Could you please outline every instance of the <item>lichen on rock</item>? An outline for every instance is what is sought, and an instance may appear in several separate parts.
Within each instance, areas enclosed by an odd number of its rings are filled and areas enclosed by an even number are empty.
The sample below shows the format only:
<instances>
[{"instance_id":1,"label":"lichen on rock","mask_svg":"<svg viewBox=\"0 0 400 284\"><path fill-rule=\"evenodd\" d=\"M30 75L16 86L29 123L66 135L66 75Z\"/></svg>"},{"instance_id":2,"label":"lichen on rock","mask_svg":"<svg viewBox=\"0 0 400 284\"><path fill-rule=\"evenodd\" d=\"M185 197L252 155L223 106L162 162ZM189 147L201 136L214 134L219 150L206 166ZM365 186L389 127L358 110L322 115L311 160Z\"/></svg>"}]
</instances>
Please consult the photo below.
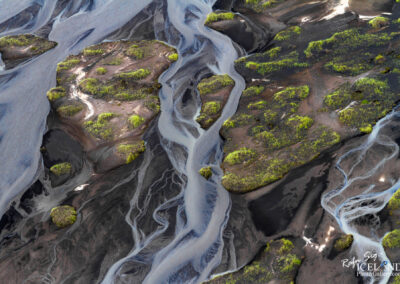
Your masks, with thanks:
<instances>
[{"instance_id":1,"label":"lichen on rock","mask_svg":"<svg viewBox=\"0 0 400 284\"><path fill-rule=\"evenodd\" d=\"M52 221L57 227L62 228L69 226L75 223L77 217L77 213L74 207L67 205L61 205L63 206L58 206L53 208L50 213L50 214Z\"/></svg>"}]
</instances>

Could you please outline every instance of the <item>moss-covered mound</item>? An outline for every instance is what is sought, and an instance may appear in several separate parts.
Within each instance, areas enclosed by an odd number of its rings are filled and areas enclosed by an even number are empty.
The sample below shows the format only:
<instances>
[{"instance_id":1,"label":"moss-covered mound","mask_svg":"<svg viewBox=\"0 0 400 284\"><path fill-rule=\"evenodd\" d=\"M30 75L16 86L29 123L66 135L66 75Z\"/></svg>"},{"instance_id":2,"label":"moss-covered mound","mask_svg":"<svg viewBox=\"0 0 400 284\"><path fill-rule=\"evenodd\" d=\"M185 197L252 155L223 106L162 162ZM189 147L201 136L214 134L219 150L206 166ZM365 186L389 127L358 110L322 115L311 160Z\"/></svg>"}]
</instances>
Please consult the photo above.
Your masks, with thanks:
<instances>
[{"instance_id":1,"label":"moss-covered mound","mask_svg":"<svg viewBox=\"0 0 400 284\"><path fill-rule=\"evenodd\" d=\"M117 152L121 155L122 155L126 162L128 164L135 160L141 153L145 151L146 147L145 146L145 142L143 141L139 141L131 144L120 144L117 148Z\"/></svg>"},{"instance_id":2,"label":"moss-covered mound","mask_svg":"<svg viewBox=\"0 0 400 284\"><path fill-rule=\"evenodd\" d=\"M224 106L235 83L229 76L225 74L226 75L217 75L201 80L197 86L201 97L202 105L201 109L200 114L195 120L205 129L209 128L220 116Z\"/></svg>"},{"instance_id":3,"label":"moss-covered mound","mask_svg":"<svg viewBox=\"0 0 400 284\"><path fill-rule=\"evenodd\" d=\"M353 241L353 235L349 234L345 235L343 235L336 240L334 244L334 246L335 250L339 252L347 249L352 245Z\"/></svg>"},{"instance_id":4,"label":"moss-covered mound","mask_svg":"<svg viewBox=\"0 0 400 284\"><path fill-rule=\"evenodd\" d=\"M215 13L213 12L208 15L207 16L205 24L207 24L220 21L226 20L230 20L234 19L235 15L234 13L230 12L223 12Z\"/></svg>"},{"instance_id":5,"label":"moss-covered mound","mask_svg":"<svg viewBox=\"0 0 400 284\"><path fill-rule=\"evenodd\" d=\"M57 227L62 228L69 226L75 223L77 215L75 208L71 206L67 205L63 205L61 206L55 207L52 209L50 214L52 221Z\"/></svg>"},{"instance_id":6,"label":"moss-covered mound","mask_svg":"<svg viewBox=\"0 0 400 284\"><path fill-rule=\"evenodd\" d=\"M227 283L234 284L263 283L292 283L302 262L302 257L299 250L294 245L292 241L282 238L282 239L270 242L263 251L260 256L240 270L236 272L216 278L207 283L214 283L218 284Z\"/></svg>"},{"instance_id":7,"label":"moss-covered mound","mask_svg":"<svg viewBox=\"0 0 400 284\"><path fill-rule=\"evenodd\" d=\"M56 164L51 167L50 170L51 172L57 176L60 176L70 174L72 170L72 165L68 162L64 162L62 163Z\"/></svg>"},{"instance_id":8,"label":"moss-covered mound","mask_svg":"<svg viewBox=\"0 0 400 284\"><path fill-rule=\"evenodd\" d=\"M199 174L203 176L204 178L208 180L210 177L211 179L212 173L211 167L204 167L199 170Z\"/></svg>"},{"instance_id":9,"label":"moss-covered mound","mask_svg":"<svg viewBox=\"0 0 400 284\"><path fill-rule=\"evenodd\" d=\"M50 41L46 39L29 34L25 34L23 35L17 35L1 37L0 40L0 53L2 54L2 58L7 68L12 67L21 62L28 59L41 54L55 47L58 43Z\"/></svg>"}]
</instances>

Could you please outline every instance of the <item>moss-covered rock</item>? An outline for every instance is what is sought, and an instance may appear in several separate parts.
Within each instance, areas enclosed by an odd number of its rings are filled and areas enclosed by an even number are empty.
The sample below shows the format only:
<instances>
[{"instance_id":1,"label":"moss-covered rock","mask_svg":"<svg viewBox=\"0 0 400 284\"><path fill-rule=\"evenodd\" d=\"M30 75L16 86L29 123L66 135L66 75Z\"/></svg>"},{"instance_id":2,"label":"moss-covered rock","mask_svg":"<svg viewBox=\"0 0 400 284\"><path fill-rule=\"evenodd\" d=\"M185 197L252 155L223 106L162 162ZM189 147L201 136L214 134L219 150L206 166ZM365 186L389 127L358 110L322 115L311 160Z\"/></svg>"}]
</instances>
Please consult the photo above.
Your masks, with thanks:
<instances>
[{"instance_id":1,"label":"moss-covered rock","mask_svg":"<svg viewBox=\"0 0 400 284\"><path fill-rule=\"evenodd\" d=\"M382 241L382 246L383 244L384 248L392 249L396 248L400 248L400 229L396 229L392 231L385 235Z\"/></svg>"},{"instance_id":2,"label":"moss-covered rock","mask_svg":"<svg viewBox=\"0 0 400 284\"><path fill-rule=\"evenodd\" d=\"M69 226L75 223L77 217L77 213L74 207L67 205L63 205L61 206L55 207L51 210L50 214L52 221L57 227L62 228Z\"/></svg>"},{"instance_id":3,"label":"moss-covered rock","mask_svg":"<svg viewBox=\"0 0 400 284\"><path fill-rule=\"evenodd\" d=\"M377 29L385 26L389 24L389 19L385 17L380 16L372 19L368 22L371 27L375 29Z\"/></svg>"},{"instance_id":4,"label":"moss-covered rock","mask_svg":"<svg viewBox=\"0 0 400 284\"><path fill-rule=\"evenodd\" d=\"M205 24L208 24L214 22L225 20L233 20L235 16L235 14L231 12L219 13L211 12L213 13L208 14L206 20Z\"/></svg>"},{"instance_id":5,"label":"moss-covered rock","mask_svg":"<svg viewBox=\"0 0 400 284\"><path fill-rule=\"evenodd\" d=\"M197 87L201 95L204 95L216 92L216 91L220 90L225 87L234 85L234 81L228 75L224 74L226 75L215 75L200 81Z\"/></svg>"},{"instance_id":6,"label":"moss-covered rock","mask_svg":"<svg viewBox=\"0 0 400 284\"><path fill-rule=\"evenodd\" d=\"M122 144L118 145L117 150L118 153L122 155L126 162L128 164L132 162L142 153L146 150L145 143L144 141L140 141L130 144Z\"/></svg>"},{"instance_id":7,"label":"moss-covered rock","mask_svg":"<svg viewBox=\"0 0 400 284\"><path fill-rule=\"evenodd\" d=\"M47 92L47 97L50 102L56 101L57 100L65 96L66 94L66 92L64 88L62 87L55 87L51 89Z\"/></svg>"},{"instance_id":8,"label":"moss-covered rock","mask_svg":"<svg viewBox=\"0 0 400 284\"><path fill-rule=\"evenodd\" d=\"M109 121L116 115L112 113L101 113L97 118L97 120L89 120L84 123L84 126L87 132L91 134L93 136L100 139L107 140L111 139L113 134L113 131L109 124Z\"/></svg>"},{"instance_id":9,"label":"moss-covered rock","mask_svg":"<svg viewBox=\"0 0 400 284\"><path fill-rule=\"evenodd\" d=\"M210 177L211 179L212 173L212 171L210 166L206 167L204 167L199 170L199 174L203 176L204 178L208 180Z\"/></svg>"},{"instance_id":10,"label":"moss-covered rock","mask_svg":"<svg viewBox=\"0 0 400 284\"><path fill-rule=\"evenodd\" d=\"M335 250L339 252L343 251L347 249L352 245L353 241L353 235L349 234L345 235L343 235L335 241L334 246Z\"/></svg>"},{"instance_id":11,"label":"moss-covered rock","mask_svg":"<svg viewBox=\"0 0 400 284\"><path fill-rule=\"evenodd\" d=\"M72 170L72 165L68 162L64 162L62 163L56 164L51 167L50 170L51 172L57 176L60 176L70 174Z\"/></svg>"}]
</instances>

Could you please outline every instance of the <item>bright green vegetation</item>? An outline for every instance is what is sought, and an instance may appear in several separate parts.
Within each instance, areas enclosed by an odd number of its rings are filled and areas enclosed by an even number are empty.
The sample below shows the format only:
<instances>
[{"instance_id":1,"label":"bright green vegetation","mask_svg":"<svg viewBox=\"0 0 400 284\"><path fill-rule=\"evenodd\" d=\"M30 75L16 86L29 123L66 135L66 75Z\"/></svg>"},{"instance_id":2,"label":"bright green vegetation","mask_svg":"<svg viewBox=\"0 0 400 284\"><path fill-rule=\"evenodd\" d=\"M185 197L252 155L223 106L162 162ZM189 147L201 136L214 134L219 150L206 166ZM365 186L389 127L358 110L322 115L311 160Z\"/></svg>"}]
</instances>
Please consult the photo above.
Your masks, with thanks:
<instances>
[{"instance_id":1,"label":"bright green vegetation","mask_svg":"<svg viewBox=\"0 0 400 284\"><path fill-rule=\"evenodd\" d=\"M206 167L204 167L199 170L199 174L203 176L204 178L208 180L212 175L212 171L210 166Z\"/></svg>"},{"instance_id":2,"label":"bright green vegetation","mask_svg":"<svg viewBox=\"0 0 400 284\"><path fill-rule=\"evenodd\" d=\"M382 244L384 248L388 248L391 249L396 248L400 248L400 230L398 229L396 229L392 231L385 235L382 241Z\"/></svg>"},{"instance_id":3,"label":"bright green vegetation","mask_svg":"<svg viewBox=\"0 0 400 284\"><path fill-rule=\"evenodd\" d=\"M131 45L126 52L127 55L135 57L135 59L139 60L144 58L144 52L143 48L139 47L140 46L133 44L135 45Z\"/></svg>"},{"instance_id":4,"label":"bright green vegetation","mask_svg":"<svg viewBox=\"0 0 400 284\"><path fill-rule=\"evenodd\" d=\"M125 80L130 79L136 80L140 80L146 78L149 74L150 76L151 72L149 69L144 69L143 68L130 72L126 72L117 74L117 78L118 77Z\"/></svg>"},{"instance_id":5,"label":"bright green vegetation","mask_svg":"<svg viewBox=\"0 0 400 284\"><path fill-rule=\"evenodd\" d=\"M17 46L21 47L31 45L33 42L34 37L33 36L25 35L20 35L16 36L7 36L0 38L0 47L11 46Z\"/></svg>"},{"instance_id":6,"label":"bright green vegetation","mask_svg":"<svg viewBox=\"0 0 400 284\"><path fill-rule=\"evenodd\" d=\"M218 277L210 281L213 284L246 284L285 283L293 283L294 279L301 264L300 256L296 253L296 249L291 241L284 239L277 240L266 243L266 248L257 256L255 260L238 271L230 274Z\"/></svg>"},{"instance_id":7,"label":"bright green vegetation","mask_svg":"<svg viewBox=\"0 0 400 284\"><path fill-rule=\"evenodd\" d=\"M229 77L231 76L224 74L226 75L215 75L211 77L201 80L197 87L201 95L205 95L207 94L214 93L217 91L229 86L233 86L235 84L233 80Z\"/></svg>"},{"instance_id":8,"label":"bright green vegetation","mask_svg":"<svg viewBox=\"0 0 400 284\"><path fill-rule=\"evenodd\" d=\"M391 38L388 34L384 33L378 34L362 33L357 29L351 29L335 33L330 38L323 40L309 42L307 49L304 52L307 57L312 57L318 55L324 54L328 50L332 50L335 55L346 54L347 52L365 48L370 47L376 47L384 45L388 43Z\"/></svg>"},{"instance_id":9,"label":"bright green vegetation","mask_svg":"<svg viewBox=\"0 0 400 284\"><path fill-rule=\"evenodd\" d=\"M281 266L280 271L283 273L287 273L291 272L295 270L301 265L301 261L296 255L292 254L288 254L288 255L284 257L280 257L278 261L279 262Z\"/></svg>"},{"instance_id":10,"label":"bright green vegetation","mask_svg":"<svg viewBox=\"0 0 400 284\"><path fill-rule=\"evenodd\" d=\"M129 123L132 128L136 128L143 124L145 121L145 119L139 115L135 114L131 116L128 119Z\"/></svg>"},{"instance_id":11,"label":"bright green vegetation","mask_svg":"<svg viewBox=\"0 0 400 284\"><path fill-rule=\"evenodd\" d=\"M202 128L207 128L212 125L217 118L219 117L219 113L222 108L221 102L217 101L209 101L204 103L201 109L200 115L197 117L196 121L201 124Z\"/></svg>"},{"instance_id":12,"label":"bright green vegetation","mask_svg":"<svg viewBox=\"0 0 400 284\"><path fill-rule=\"evenodd\" d=\"M174 53L168 56L169 61L170 60L173 61L177 61L178 59L178 53Z\"/></svg>"},{"instance_id":13,"label":"bright green vegetation","mask_svg":"<svg viewBox=\"0 0 400 284\"><path fill-rule=\"evenodd\" d=\"M137 90L132 93L128 92L121 92L114 95L114 99L115 98L121 101L127 101L144 99L150 96L152 90L147 88L142 88L138 90Z\"/></svg>"},{"instance_id":14,"label":"bright green vegetation","mask_svg":"<svg viewBox=\"0 0 400 284\"><path fill-rule=\"evenodd\" d=\"M60 116L65 117L69 117L73 116L81 111L82 111L83 107L82 105L73 104L69 104L67 105L63 105L57 108L57 112Z\"/></svg>"},{"instance_id":15,"label":"bright green vegetation","mask_svg":"<svg viewBox=\"0 0 400 284\"><path fill-rule=\"evenodd\" d=\"M249 108L247 109L264 109L266 107L267 103L265 100L259 100L261 101L253 102L249 103L247 107Z\"/></svg>"},{"instance_id":16,"label":"bright green vegetation","mask_svg":"<svg viewBox=\"0 0 400 284\"><path fill-rule=\"evenodd\" d=\"M50 216L52 220L52 221L57 227L62 228L69 226L75 223L77 217L77 213L74 207L67 205L63 205L61 206L55 207L51 209Z\"/></svg>"},{"instance_id":17,"label":"bright green vegetation","mask_svg":"<svg viewBox=\"0 0 400 284\"><path fill-rule=\"evenodd\" d=\"M69 174L70 174L72 169L72 165L70 163L66 162L62 163L60 163L52 166L50 169L50 171L54 174L58 176Z\"/></svg>"},{"instance_id":18,"label":"bright green vegetation","mask_svg":"<svg viewBox=\"0 0 400 284\"><path fill-rule=\"evenodd\" d=\"M219 21L226 20L233 20L235 16L235 14L231 12L221 13L217 13L211 12L213 13L208 14L205 24L206 24Z\"/></svg>"},{"instance_id":19,"label":"bright green vegetation","mask_svg":"<svg viewBox=\"0 0 400 284\"><path fill-rule=\"evenodd\" d=\"M113 133L112 129L109 125L109 121L114 117L115 117L115 114L111 113L103 113L99 115L95 121L91 120L88 121L84 123L84 126L87 131L93 136L100 139L104 140L108 140L112 138Z\"/></svg>"},{"instance_id":20,"label":"bright green vegetation","mask_svg":"<svg viewBox=\"0 0 400 284\"><path fill-rule=\"evenodd\" d=\"M226 164L231 165L241 164L247 162L248 162L254 159L256 155L256 153L254 150L247 148L244 147L240 149L232 152L227 155L224 160L224 163L228 163Z\"/></svg>"},{"instance_id":21,"label":"bright green vegetation","mask_svg":"<svg viewBox=\"0 0 400 284\"><path fill-rule=\"evenodd\" d=\"M300 35L301 31L301 28L298 26L292 26L282 31L277 34L276 35L274 39L278 41L283 41L291 39L295 36L296 36Z\"/></svg>"},{"instance_id":22,"label":"bright green vegetation","mask_svg":"<svg viewBox=\"0 0 400 284\"><path fill-rule=\"evenodd\" d=\"M349 234L345 235L343 235L338 239L335 242L334 247L336 251L343 251L347 249L352 245L353 241L353 235Z\"/></svg>"},{"instance_id":23,"label":"bright green vegetation","mask_svg":"<svg viewBox=\"0 0 400 284\"><path fill-rule=\"evenodd\" d=\"M379 16L372 19L368 22L371 27L375 29L376 29L380 28L389 24L389 19L385 17Z\"/></svg>"},{"instance_id":24,"label":"bright green vegetation","mask_svg":"<svg viewBox=\"0 0 400 284\"><path fill-rule=\"evenodd\" d=\"M107 69L104 67L100 67L96 69L96 73L99 75L103 75L107 73Z\"/></svg>"},{"instance_id":25,"label":"bright green vegetation","mask_svg":"<svg viewBox=\"0 0 400 284\"><path fill-rule=\"evenodd\" d=\"M290 252L294 247L293 243L289 240L283 238L279 241L281 241L282 245L279 249L279 251L278 249L279 254L284 254Z\"/></svg>"},{"instance_id":26,"label":"bright green vegetation","mask_svg":"<svg viewBox=\"0 0 400 284\"><path fill-rule=\"evenodd\" d=\"M361 74L373 68L371 61L372 54L365 53L353 58L348 58L348 56L337 56L335 57L324 65L324 68L329 71L345 75L349 75L353 76Z\"/></svg>"},{"instance_id":27,"label":"bright green vegetation","mask_svg":"<svg viewBox=\"0 0 400 284\"><path fill-rule=\"evenodd\" d=\"M47 92L47 97L50 102L52 102L58 100L60 98L65 96L66 94L66 92L64 88L62 87L55 87L51 89Z\"/></svg>"},{"instance_id":28,"label":"bright green vegetation","mask_svg":"<svg viewBox=\"0 0 400 284\"><path fill-rule=\"evenodd\" d=\"M390 88L387 82L374 78L363 78L356 81L352 86L348 83L341 86L333 92L325 96L324 100L324 104L333 111L339 109L339 120L346 125L359 128L360 132L369 133L372 131L372 125L381 117L391 110L397 99L395 95L390 92ZM349 106L350 102L353 105Z\"/></svg>"},{"instance_id":29,"label":"bright green vegetation","mask_svg":"<svg viewBox=\"0 0 400 284\"><path fill-rule=\"evenodd\" d=\"M261 75L265 75L270 74L276 72L300 69L305 68L309 66L309 64L304 62L299 62L298 58L299 56L298 51L294 51L290 53L282 56L277 59L265 62L260 62L248 61L245 63L245 67L256 71Z\"/></svg>"},{"instance_id":30,"label":"bright green vegetation","mask_svg":"<svg viewBox=\"0 0 400 284\"><path fill-rule=\"evenodd\" d=\"M385 56L381 55L383 54L378 54L374 59L375 64L380 64L384 63L385 59Z\"/></svg>"},{"instance_id":31,"label":"bright green vegetation","mask_svg":"<svg viewBox=\"0 0 400 284\"><path fill-rule=\"evenodd\" d=\"M81 62L79 58L70 58L72 59L68 59L62 62L58 63L57 68L57 72L59 72L63 70L68 70L74 67L80 63Z\"/></svg>"},{"instance_id":32,"label":"bright green vegetation","mask_svg":"<svg viewBox=\"0 0 400 284\"><path fill-rule=\"evenodd\" d=\"M400 284L400 275L398 275L394 277L390 283L393 284ZM400 2L397 0L396 0L396 2Z\"/></svg>"},{"instance_id":33,"label":"bright green vegetation","mask_svg":"<svg viewBox=\"0 0 400 284\"><path fill-rule=\"evenodd\" d=\"M146 150L145 143L144 141L140 141L130 144L120 144L117 148L117 152L123 155L126 160L127 165L128 164L135 160L138 156Z\"/></svg>"},{"instance_id":34,"label":"bright green vegetation","mask_svg":"<svg viewBox=\"0 0 400 284\"><path fill-rule=\"evenodd\" d=\"M250 97L254 96L259 95L264 91L265 87L263 86L252 86L247 88L243 91L242 96L246 97Z\"/></svg>"},{"instance_id":35,"label":"bright green vegetation","mask_svg":"<svg viewBox=\"0 0 400 284\"><path fill-rule=\"evenodd\" d=\"M99 48L97 49L95 49L87 48L83 50L83 54L86 56L91 56L100 55L104 53L104 50Z\"/></svg>"},{"instance_id":36,"label":"bright green vegetation","mask_svg":"<svg viewBox=\"0 0 400 284\"><path fill-rule=\"evenodd\" d=\"M389 201L387 205L387 207L390 211L390 214L392 214L394 210L396 210L400 209L400 190L397 190L393 195Z\"/></svg>"}]
</instances>

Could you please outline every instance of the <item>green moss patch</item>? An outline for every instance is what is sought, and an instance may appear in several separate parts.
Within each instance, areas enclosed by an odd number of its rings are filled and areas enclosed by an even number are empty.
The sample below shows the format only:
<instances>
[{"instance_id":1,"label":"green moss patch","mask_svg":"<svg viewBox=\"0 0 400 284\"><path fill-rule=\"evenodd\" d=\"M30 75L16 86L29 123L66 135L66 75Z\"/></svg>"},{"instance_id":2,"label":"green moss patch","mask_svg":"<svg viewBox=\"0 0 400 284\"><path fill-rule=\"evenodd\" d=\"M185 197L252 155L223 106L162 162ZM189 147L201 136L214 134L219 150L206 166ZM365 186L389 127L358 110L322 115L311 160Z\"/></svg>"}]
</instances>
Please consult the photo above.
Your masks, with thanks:
<instances>
[{"instance_id":1,"label":"green moss patch","mask_svg":"<svg viewBox=\"0 0 400 284\"><path fill-rule=\"evenodd\" d=\"M398 229L396 229L386 234L382 241L382 245L386 248L392 249L396 248L400 248L400 230Z\"/></svg>"},{"instance_id":2,"label":"green moss patch","mask_svg":"<svg viewBox=\"0 0 400 284\"><path fill-rule=\"evenodd\" d=\"M92 48L85 48L83 52L84 56L91 56L102 55L105 51L103 49L99 48L94 49Z\"/></svg>"},{"instance_id":3,"label":"green moss patch","mask_svg":"<svg viewBox=\"0 0 400 284\"><path fill-rule=\"evenodd\" d=\"M380 16L372 19L368 22L371 27L375 29L377 29L388 25L389 23L389 19L385 17Z\"/></svg>"},{"instance_id":4,"label":"green moss patch","mask_svg":"<svg viewBox=\"0 0 400 284\"><path fill-rule=\"evenodd\" d=\"M334 246L335 250L341 252L339 251L343 251L347 249L352 245L353 241L353 235L349 234L345 235L343 235L338 239L335 241Z\"/></svg>"},{"instance_id":5,"label":"green moss patch","mask_svg":"<svg viewBox=\"0 0 400 284\"><path fill-rule=\"evenodd\" d=\"M50 173L51 172L57 176L60 176L70 174L72 170L72 165L68 162L63 162L65 163L61 163L53 165L50 169Z\"/></svg>"},{"instance_id":6,"label":"green moss patch","mask_svg":"<svg viewBox=\"0 0 400 284\"><path fill-rule=\"evenodd\" d=\"M345 54L351 51L354 51L358 49L364 49L370 47L377 47L382 46L388 43L392 39L387 33L376 34L364 33L358 29L350 29L345 31L334 33L330 38L323 40L309 42L308 46L304 52L307 57L311 57L325 54L326 52L331 50L336 55Z\"/></svg>"},{"instance_id":7,"label":"green moss patch","mask_svg":"<svg viewBox=\"0 0 400 284\"><path fill-rule=\"evenodd\" d=\"M93 121L94 120L90 120L84 123L84 126L87 132L93 136L100 139L104 140L108 140L112 138L113 134L113 129L109 126L109 122L114 116L115 118L115 114L111 113L101 113L97 118L97 120Z\"/></svg>"},{"instance_id":8,"label":"green moss patch","mask_svg":"<svg viewBox=\"0 0 400 284\"><path fill-rule=\"evenodd\" d=\"M288 54L280 56L279 58L275 58L272 60L264 62L250 61L245 61L245 67L248 69L254 70L258 73L262 75L266 75L271 74L277 72L295 70L302 69L310 66L305 62L299 62L299 55L297 51L293 51ZM271 58L271 55L268 56Z\"/></svg>"},{"instance_id":9,"label":"green moss patch","mask_svg":"<svg viewBox=\"0 0 400 284\"><path fill-rule=\"evenodd\" d=\"M145 78L151 74L151 71L148 69L144 69L142 68L137 70L129 72L125 72L117 74L117 77L126 80L130 80L128 79L136 80L140 80Z\"/></svg>"},{"instance_id":10,"label":"green moss patch","mask_svg":"<svg viewBox=\"0 0 400 284\"><path fill-rule=\"evenodd\" d=\"M225 20L233 20L235 16L235 14L231 12L221 13L217 13L213 12L209 14L208 13L205 24L208 24L214 22Z\"/></svg>"},{"instance_id":11,"label":"green moss patch","mask_svg":"<svg viewBox=\"0 0 400 284\"><path fill-rule=\"evenodd\" d=\"M239 164L246 162L249 162L255 158L256 154L256 153L254 150L250 149L244 147L238 150L234 151L230 153L225 157L224 162L230 165L234 165Z\"/></svg>"},{"instance_id":12,"label":"green moss patch","mask_svg":"<svg viewBox=\"0 0 400 284\"><path fill-rule=\"evenodd\" d=\"M79 58L71 58L59 63L58 62L57 68L57 72L63 71L64 70L68 70L74 67L80 63L81 62Z\"/></svg>"},{"instance_id":13,"label":"green moss patch","mask_svg":"<svg viewBox=\"0 0 400 284\"><path fill-rule=\"evenodd\" d=\"M205 95L207 94L214 93L228 86L233 86L234 82L229 76L229 75L224 74L226 75L215 75L211 77L201 80L197 87L201 95Z\"/></svg>"},{"instance_id":14,"label":"green moss patch","mask_svg":"<svg viewBox=\"0 0 400 284\"><path fill-rule=\"evenodd\" d=\"M141 117L140 115L135 114L131 116L128 119L130 127L135 128L136 128L140 126L145 122L145 118Z\"/></svg>"},{"instance_id":15,"label":"green moss patch","mask_svg":"<svg viewBox=\"0 0 400 284\"><path fill-rule=\"evenodd\" d=\"M208 180L210 177L211 179L212 173L211 167L207 166L209 167L204 167L199 170L199 174L203 176L204 178Z\"/></svg>"},{"instance_id":16,"label":"green moss patch","mask_svg":"<svg viewBox=\"0 0 400 284\"><path fill-rule=\"evenodd\" d=\"M96 69L96 73L99 75L103 75L107 73L107 69L104 67L100 67Z\"/></svg>"},{"instance_id":17,"label":"green moss patch","mask_svg":"<svg viewBox=\"0 0 400 284\"><path fill-rule=\"evenodd\" d=\"M348 83L343 85L333 92L325 96L324 101L325 105L334 110L339 109L339 118L341 122L348 126L359 128L360 132L368 133L372 131L372 125L381 117L391 110L398 98L394 94L390 92L390 88L387 82L374 78L363 78L358 80L351 86Z\"/></svg>"},{"instance_id":18,"label":"green moss patch","mask_svg":"<svg viewBox=\"0 0 400 284\"><path fill-rule=\"evenodd\" d=\"M69 226L75 223L77 217L77 213L74 207L67 205L63 205L61 206L55 207L51 209L50 216L52 220L52 221L57 227L62 228Z\"/></svg>"},{"instance_id":19,"label":"green moss patch","mask_svg":"<svg viewBox=\"0 0 400 284\"><path fill-rule=\"evenodd\" d=\"M50 102L53 102L65 96L66 94L66 92L64 88L62 87L57 87L50 89L47 93L47 97Z\"/></svg>"},{"instance_id":20,"label":"green moss patch","mask_svg":"<svg viewBox=\"0 0 400 284\"><path fill-rule=\"evenodd\" d=\"M178 60L178 53L174 53L168 56L168 58L169 60L174 62Z\"/></svg>"},{"instance_id":21,"label":"green moss patch","mask_svg":"<svg viewBox=\"0 0 400 284\"><path fill-rule=\"evenodd\" d=\"M298 26L292 26L288 28L276 34L276 35L274 38L274 40L281 41L285 41L291 39L296 36L300 35L301 31L301 28Z\"/></svg>"},{"instance_id":22,"label":"green moss patch","mask_svg":"<svg viewBox=\"0 0 400 284\"><path fill-rule=\"evenodd\" d=\"M144 141L138 141L138 142L130 144L120 144L117 148L117 152L122 155L123 155L126 160L127 165L128 164L132 162L142 153L146 150L145 143Z\"/></svg>"}]
</instances>

